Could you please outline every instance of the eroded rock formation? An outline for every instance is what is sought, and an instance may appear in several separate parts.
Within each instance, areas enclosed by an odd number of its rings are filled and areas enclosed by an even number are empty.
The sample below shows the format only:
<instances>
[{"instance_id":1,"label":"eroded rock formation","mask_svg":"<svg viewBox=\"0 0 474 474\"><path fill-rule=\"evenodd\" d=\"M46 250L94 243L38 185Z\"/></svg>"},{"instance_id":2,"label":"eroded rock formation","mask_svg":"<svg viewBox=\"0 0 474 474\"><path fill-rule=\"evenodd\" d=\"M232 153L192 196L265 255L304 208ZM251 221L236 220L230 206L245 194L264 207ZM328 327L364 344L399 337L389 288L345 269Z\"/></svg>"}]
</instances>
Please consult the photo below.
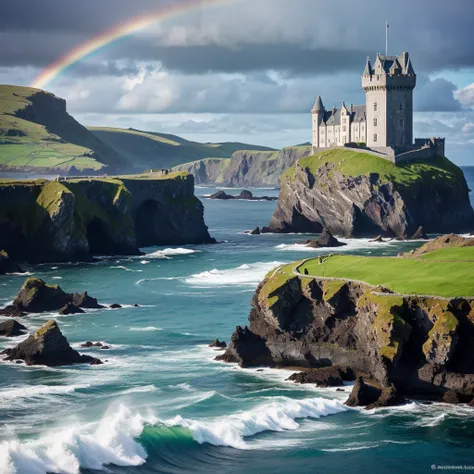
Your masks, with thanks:
<instances>
[{"instance_id":1,"label":"eroded rock formation","mask_svg":"<svg viewBox=\"0 0 474 474\"><path fill-rule=\"evenodd\" d=\"M184 173L176 173L155 178L144 177L116 179L111 178L87 180L83 179L57 182L38 181L6 183L0 186L0 248L4 248L13 258L34 263L52 261L90 260L93 255L139 254L139 247L153 245L214 243L204 223L202 203L194 196L194 184L193 177Z\"/></svg>"},{"instance_id":2,"label":"eroded rock formation","mask_svg":"<svg viewBox=\"0 0 474 474\"><path fill-rule=\"evenodd\" d=\"M80 308L103 308L96 299L91 297L85 292L81 294L75 293L66 293L57 285L49 285L39 278L28 278L24 283L12 304L3 309L0 309L0 314L6 316L21 316L25 313L39 313L49 311L61 311L61 314L71 314L79 312L83 312Z\"/></svg>"},{"instance_id":3,"label":"eroded rock formation","mask_svg":"<svg viewBox=\"0 0 474 474\"><path fill-rule=\"evenodd\" d=\"M89 356L80 354L71 348L67 340L62 334L55 320L50 320L27 339L13 348L4 350L2 354L6 355L5 360L24 360L27 365L41 365L52 366L69 365L79 363L88 363L92 365L97 365L102 363L99 359Z\"/></svg>"},{"instance_id":4,"label":"eroded rock formation","mask_svg":"<svg viewBox=\"0 0 474 474\"><path fill-rule=\"evenodd\" d=\"M414 234L420 226L428 233L464 232L474 228L474 213L469 200L469 191L462 171L445 158L438 158L426 163L415 163L414 167L385 163L373 165L373 160L385 160L361 154L352 155L344 150L335 150L302 159L282 176L278 206L267 229L272 232L296 232L319 233L325 228L335 235L361 237L365 236L374 237L379 235L406 239ZM375 166L379 167L384 173L371 171Z\"/></svg>"},{"instance_id":5,"label":"eroded rock formation","mask_svg":"<svg viewBox=\"0 0 474 474\"><path fill-rule=\"evenodd\" d=\"M282 279L282 275L276 274L260 284L253 298L248 327L238 327L232 336L230 344L219 360L238 363L243 367L266 366L293 366L316 368L333 366L350 368L355 372L368 375L379 387L379 395L369 403L375 403L383 394L386 404L394 403L399 396L414 395L442 397L447 391L454 391L464 398L474 398L474 317L474 302L470 300L395 295L382 288L375 289L365 284L346 281L293 276ZM344 379L340 372L328 369L328 373L295 375L295 380L302 381L308 377L314 377L315 383L332 384Z\"/></svg>"}]
</instances>

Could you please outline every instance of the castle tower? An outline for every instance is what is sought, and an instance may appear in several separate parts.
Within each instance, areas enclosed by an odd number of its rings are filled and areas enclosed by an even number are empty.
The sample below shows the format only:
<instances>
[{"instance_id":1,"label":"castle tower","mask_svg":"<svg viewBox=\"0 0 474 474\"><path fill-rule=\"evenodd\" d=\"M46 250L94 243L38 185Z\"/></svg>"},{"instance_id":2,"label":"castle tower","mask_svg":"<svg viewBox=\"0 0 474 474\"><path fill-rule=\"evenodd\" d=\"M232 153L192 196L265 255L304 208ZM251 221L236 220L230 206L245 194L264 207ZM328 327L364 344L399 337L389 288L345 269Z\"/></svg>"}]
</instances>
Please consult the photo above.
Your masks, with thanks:
<instances>
[{"instance_id":1,"label":"castle tower","mask_svg":"<svg viewBox=\"0 0 474 474\"><path fill-rule=\"evenodd\" d=\"M362 77L362 86L366 94L367 132L367 146L371 148L390 147L394 149L401 149L413 144L413 91L416 85L416 76L408 53L404 52L398 56L383 56L378 53L373 68L368 57Z\"/></svg>"},{"instance_id":2,"label":"castle tower","mask_svg":"<svg viewBox=\"0 0 474 474\"><path fill-rule=\"evenodd\" d=\"M315 103L312 109L312 128L313 132L312 137L312 143L313 147L319 148L321 145L320 140L319 127L324 120L325 110L321 97L318 95Z\"/></svg>"}]
</instances>

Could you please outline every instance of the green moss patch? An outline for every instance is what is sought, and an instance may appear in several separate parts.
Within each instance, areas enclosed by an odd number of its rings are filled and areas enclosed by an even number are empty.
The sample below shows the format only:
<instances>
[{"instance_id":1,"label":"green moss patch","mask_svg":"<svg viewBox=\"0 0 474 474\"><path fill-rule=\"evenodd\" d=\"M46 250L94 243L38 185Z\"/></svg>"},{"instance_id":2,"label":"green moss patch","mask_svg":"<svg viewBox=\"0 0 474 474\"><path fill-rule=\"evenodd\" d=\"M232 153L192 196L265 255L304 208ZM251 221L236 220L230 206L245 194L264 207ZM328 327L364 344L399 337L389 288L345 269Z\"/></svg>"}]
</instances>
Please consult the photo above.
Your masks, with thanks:
<instances>
[{"instance_id":1,"label":"green moss patch","mask_svg":"<svg viewBox=\"0 0 474 474\"><path fill-rule=\"evenodd\" d=\"M369 290L358 300L358 307L365 307L376 306L376 316L373 322L372 326L376 333L379 347L379 354L392 362L397 355L399 349L408 338L411 331L411 327L400 315L402 314L404 302L402 296L386 294L382 295L376 294Z\"/></svg>"},{"instance_id":2,"label":"green moss patch","mask_svg":"<svg viewBox=\"0 0 474 474\"><path fill-rule=\"evenodd\" d=\"M298 276L293 275L292 271L294 264L284 266L277 270L273 270L267 274L265 283L260 291L259 296L259 300L265 303L266 306L269 307L273 306L278 300L278 295L275 294L279 289L293 279L298 278Z\"/></svg>"}]
</instances>

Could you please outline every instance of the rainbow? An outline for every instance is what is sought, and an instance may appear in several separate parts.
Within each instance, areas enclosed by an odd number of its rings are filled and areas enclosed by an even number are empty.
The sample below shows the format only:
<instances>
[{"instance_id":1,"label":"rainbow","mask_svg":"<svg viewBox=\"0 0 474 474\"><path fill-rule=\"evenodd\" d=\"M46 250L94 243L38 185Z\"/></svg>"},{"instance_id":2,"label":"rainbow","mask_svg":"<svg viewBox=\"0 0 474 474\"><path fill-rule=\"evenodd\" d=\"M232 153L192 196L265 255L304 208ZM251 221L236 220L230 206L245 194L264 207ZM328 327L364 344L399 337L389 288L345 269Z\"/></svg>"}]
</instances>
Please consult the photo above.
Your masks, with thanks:
<instances>
[{"instance_id":1,"label":"rainbow","mask_svg":"<svg viewBox=\"0 0 474 474\"><path fill-rule=\"evenodd\" d=\"M219 4L232 3L239 0L186 0L186 1L164 7L133 18L129 21L122 23L111 28L69 51L56 61L48 66L36 77L31 85L34 88L44 89L49 83L59 76L62 72L76 63L121 38L149 27L159 21L163 21L207 7L211 7Z\"/></svg>"}]
</instances>

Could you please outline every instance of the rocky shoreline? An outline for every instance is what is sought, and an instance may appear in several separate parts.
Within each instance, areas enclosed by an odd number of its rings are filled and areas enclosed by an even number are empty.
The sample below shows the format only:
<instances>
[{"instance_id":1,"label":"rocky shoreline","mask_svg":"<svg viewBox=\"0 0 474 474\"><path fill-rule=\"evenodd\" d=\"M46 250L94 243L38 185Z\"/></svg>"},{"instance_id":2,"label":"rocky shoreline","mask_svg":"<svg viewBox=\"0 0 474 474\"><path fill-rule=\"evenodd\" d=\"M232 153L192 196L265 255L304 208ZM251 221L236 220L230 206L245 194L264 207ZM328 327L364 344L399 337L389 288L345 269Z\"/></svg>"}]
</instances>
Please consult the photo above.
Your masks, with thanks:
<instances>
[{"instance_id":1,"label":"rocky shoreline","mask_svg":"<svg viewBox=\"0 0 474 474\"><path fill-rule=\"evenodd\" d=\"M285 276L277 272L266 278L258 287L252 299L248 327L237 327L225 352L215 359L226 362L237 363L243 367L300 367L306 371L289 378L300 383L313 383L319 386L342 386L344 381L356 381L353 392L348 401L350 405L384 406L402 403L405 397L416 397L453 403L470 402L474 400L474 355L471 348L474 343L474 298L446 298L396 294L382 287L376 288L362 282L326 279L317 277L292 275ZM441 237L438 247L444 247L443 240L454 246L453 239ZM438 246L431 242L425 245L432 249Z\"/></svg>"}]
</instances>

